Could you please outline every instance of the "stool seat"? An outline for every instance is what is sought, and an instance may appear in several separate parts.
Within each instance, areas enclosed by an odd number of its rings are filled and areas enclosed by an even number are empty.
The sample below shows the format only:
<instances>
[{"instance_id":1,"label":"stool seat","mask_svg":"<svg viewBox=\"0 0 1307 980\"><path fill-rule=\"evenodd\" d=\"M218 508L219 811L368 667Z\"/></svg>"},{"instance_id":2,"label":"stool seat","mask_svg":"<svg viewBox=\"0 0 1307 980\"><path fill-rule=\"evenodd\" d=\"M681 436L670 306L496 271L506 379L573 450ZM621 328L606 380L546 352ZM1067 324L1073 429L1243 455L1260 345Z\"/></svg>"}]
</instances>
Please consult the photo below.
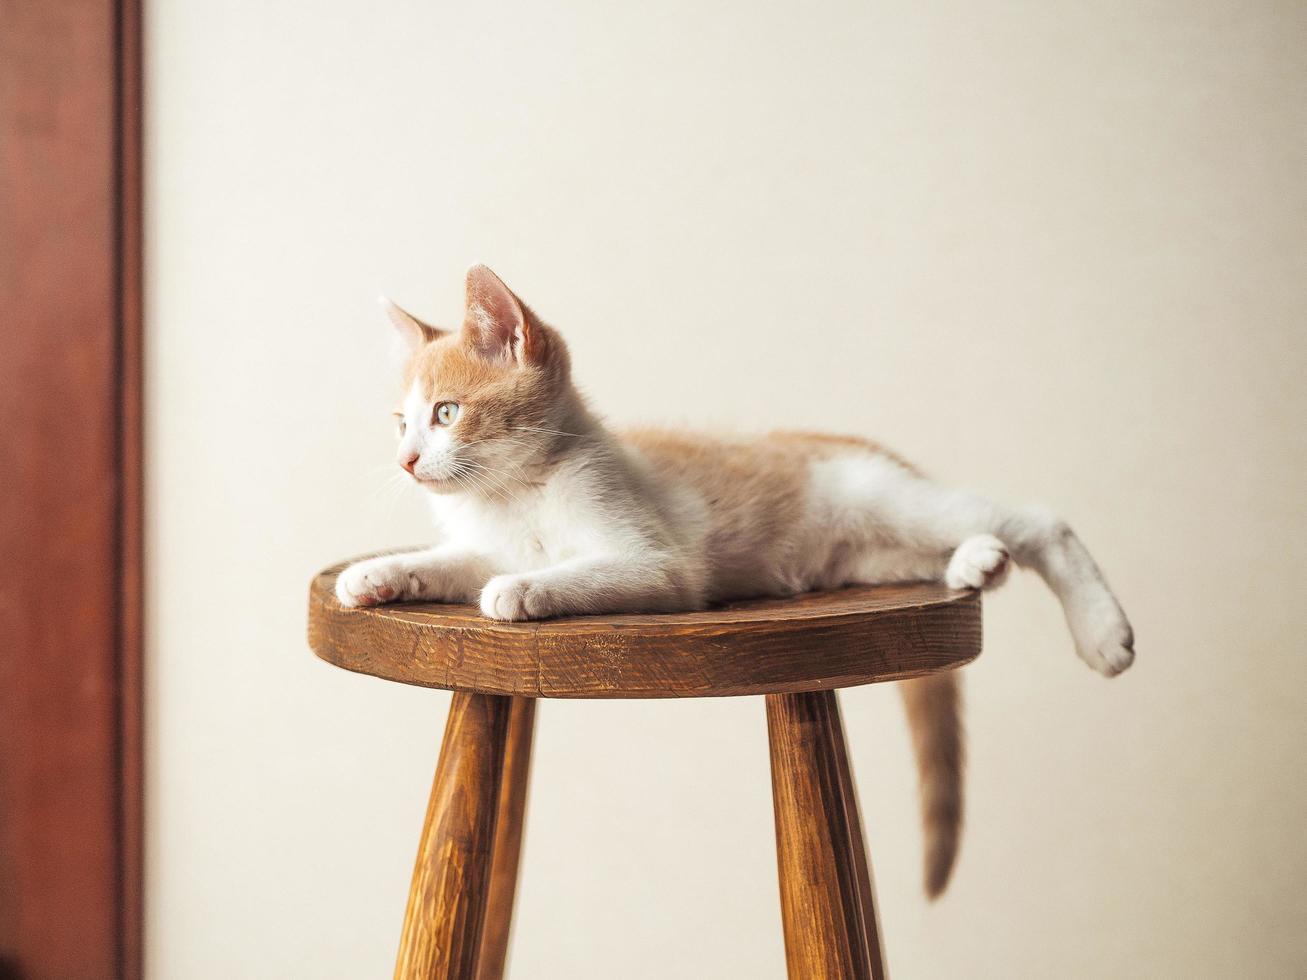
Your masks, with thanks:
<instances>
[{"instance_id":1,"label":"stool seat","mask_svg":"<svg viewBox=\"0 0 1307 980\"><path fill-rule=\"evenodd\" d=\"M345 562L318 573L310 586L309 643L317 656L340 667L394 681L434 688L533 698L664 698L757 695L819 691L908 678L958 666L973 660L981 650L981 600L978 591L953 591L940 584L859 586L795 596L737 602L695 612L582 616L516 623L492 621L471 605L406 603L345 609L335 597L335 581Z\"/></svg>"}]
</instances>

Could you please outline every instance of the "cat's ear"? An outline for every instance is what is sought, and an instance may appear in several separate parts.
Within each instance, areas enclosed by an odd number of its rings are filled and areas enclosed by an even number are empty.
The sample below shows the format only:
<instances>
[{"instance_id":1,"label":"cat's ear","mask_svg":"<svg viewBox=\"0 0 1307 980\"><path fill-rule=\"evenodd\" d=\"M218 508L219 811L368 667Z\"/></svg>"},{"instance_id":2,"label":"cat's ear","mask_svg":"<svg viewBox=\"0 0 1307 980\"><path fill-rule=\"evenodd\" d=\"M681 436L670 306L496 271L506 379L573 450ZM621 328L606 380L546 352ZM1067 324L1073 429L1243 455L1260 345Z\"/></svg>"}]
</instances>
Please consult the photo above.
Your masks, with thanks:
<instances>
[{"instance_id":1,"label":"cat's ear","mask_svg":"<svg viewBox=\"0 0 1307 980\"><path fill-rule=\"evenodd\" d=\"M543 339L529 311L497 275L484 265L475 265L468 271L466 282L466 310L463 334L474 349L487 359L523 365L537 360L542 353Z\"/></svg>"},{"instance_id":2,"label":"cat's ear","mask_svg":"<svg viewBox=\"0 0 1307 980\"><path fill-rule=\"evenodd\" d=\"M394 328L402 344L405 354L411 353L426 344L438 339L447 333L420 320L401 308L384 295L379 297L379 301L386 318Z\"/></svg>"}]
</instances>

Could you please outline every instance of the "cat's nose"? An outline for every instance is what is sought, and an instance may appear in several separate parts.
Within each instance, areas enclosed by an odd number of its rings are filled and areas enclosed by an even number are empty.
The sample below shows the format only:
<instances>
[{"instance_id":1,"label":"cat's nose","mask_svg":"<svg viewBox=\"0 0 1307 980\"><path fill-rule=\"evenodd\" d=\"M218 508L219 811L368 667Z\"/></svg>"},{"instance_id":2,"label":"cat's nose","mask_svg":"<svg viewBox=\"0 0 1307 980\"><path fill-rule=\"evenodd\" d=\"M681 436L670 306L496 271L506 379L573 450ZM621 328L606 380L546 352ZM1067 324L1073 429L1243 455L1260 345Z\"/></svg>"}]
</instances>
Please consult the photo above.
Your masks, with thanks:
<instances>
[{"instance_id":1,"label":"cat's nose","mask_svg":"<svg viewBox=\"0 0 1307 980\"><path fill-rule=\"evenodd\" d=\"M400 465L411 474L413 474L416 465L420 457L419 454L414 453L407 456L407 458L401 458Z\"/></svg>"}]
</instances>

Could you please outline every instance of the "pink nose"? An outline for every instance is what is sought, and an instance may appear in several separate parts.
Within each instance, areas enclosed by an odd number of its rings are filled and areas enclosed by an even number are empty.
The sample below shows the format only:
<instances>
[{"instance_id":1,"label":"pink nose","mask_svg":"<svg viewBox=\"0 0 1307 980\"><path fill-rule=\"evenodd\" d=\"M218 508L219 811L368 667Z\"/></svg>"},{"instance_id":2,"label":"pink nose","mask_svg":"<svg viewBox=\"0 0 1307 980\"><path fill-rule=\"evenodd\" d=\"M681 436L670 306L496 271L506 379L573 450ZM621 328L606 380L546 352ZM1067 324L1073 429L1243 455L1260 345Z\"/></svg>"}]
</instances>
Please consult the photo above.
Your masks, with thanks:
<instances>
[{"instance_id":1,"label":"pink nose","mask_svg":"<svg viewBox=\"0 0 1307 980\"><path fill-rule=\"evenodd\" d=\"M411 474L413 474L416 465L420 457L419 454L411 454L405 459L401 460L400 465Z\"/></svg>"}]
</instances>

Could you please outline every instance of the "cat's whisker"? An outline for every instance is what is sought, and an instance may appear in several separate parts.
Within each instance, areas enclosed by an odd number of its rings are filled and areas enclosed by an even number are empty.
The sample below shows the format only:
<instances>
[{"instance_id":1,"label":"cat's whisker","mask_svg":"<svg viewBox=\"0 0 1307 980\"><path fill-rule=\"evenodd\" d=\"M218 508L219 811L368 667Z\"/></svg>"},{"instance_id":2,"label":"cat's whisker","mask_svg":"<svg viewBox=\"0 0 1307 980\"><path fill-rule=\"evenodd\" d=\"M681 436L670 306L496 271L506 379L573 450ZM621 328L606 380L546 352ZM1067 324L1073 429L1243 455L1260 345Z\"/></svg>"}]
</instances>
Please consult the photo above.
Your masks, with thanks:
<instances>
[{"instance_id":1,"label":"cat's whisker","mask_svg":"<svg viewBox=\"0 0 1307 980\"><path fill-rule=\"evenodd\" d=\"M496 490L520 503L522 502L520 497L515 493L504 483L502 479L496 479L492 472L484 472L477 475L479 479Z\"/></svg>"},{"instance_id":2,"label":"cat's whisker","mask_svg":"<svg viewBox=\"0 0 1307 980\"><path fill-rule=\"evenodd\" d=\"M388 512L392 512L409 488L410 483L405 474L401 472L388 479L378 490L376 495Z\"/></svg>"},{"instance_id":3,"label":"cat's whisker","mask_svg":"<svg viewBox=\"0 0 1307 980\"><path fill-rule=\"evenodd\" d=\"M484 441L496 445L502 445L517 448L534 448L534 444L529 440L522 437L504 436L498 436Z\"/></svg>"},{"instance_id":4,"label":"cat's whisker","mask_svg":"<svg viewBox=\"0 0 1307 980\"><path fill-rule=\"evenodd\" d=\"M453 477L462 485L470 484L480 489L484 492L495 493L502 497L502 488L497 487L484 476L475 471L481 465L465 459L455 458L452 462Z\"/></svg>"},{"instance_id":5,"label":"cat's whisker","mask_svg":"<svg viewBox=\"0 0 1307 980\"><path fill-rule=\"evenodd\" d=\"M476 484L468 474L463 473L451 474L451 479L462 491L477 495L481 492L483 488Z\"/></svg>"},{"instance_id":6,"label":"cat's whisker","mask_svg":"<svg viewBox=\"0 0 1307 980\"><path fill-rule=\"evenodd\" d=\"M407 477L402 471L389 474L379 485L374 488L373 496L389 500L398 498L407 484Z\"/></svg>"},{"instance_id":7,"label":"cat's whisker","mask_svg":"<svg viewBox=\"0 0 1307 980\"><path fill-rule=\"evenodd\" d=\"M478 463L472 465L479 470L503 476L523 485L529 485L529 481L525 479L525 471L519 466L515 464L511 464L518 475L514 475L508 471Z\"/></svg>"},{"instance_id":8,"label":"cat's whisker","mask_svg":"<svg viewBox=\"0 0 1307 980\"><path fill-rule=\"evenodd\" d=\"M522 498L511 488L510 483L515 483L524 488L530 485L523 480L509 474L487 467L482 467L479 471L482 478L490 481L519 503L522 503Z\"/></svg>"},{"instance_id":9,"label":"cat's whisker","mask_svg":"<svg viewBox=\"0 0 1307 980\"><path fill-rule=\"evenodd\" d=\"M493 495L506 500L508 495L505 488L497 486L485 477L477 474L471 470L463 472L463 478L478 488L486 495Z\"/></svg>"},{"instance_id":10,"label":"cat's whisker","mask_svg":"<svg viewBox=\"0 0 1307 980\"><path fill-rule=\"evenodd\" d=\"M497 471L497 468L485 463L464 458L459 458L458 462L468 466L486 470ZM499 461L513 467L519 471L522 471L522 467L514 461Z\"/></svg>"},{"instance_id":11,"label":"cat's whisker","mask_svg":"<svg viewBox=\"0 0 1307 980\"><path fill-rule=\"evenodd\" d=\"M529 486L532 481L527 479L527 468L523 465L514 460L497 460L497 463L501 463L514 469L516 473L520 473L519 482L524 483ZM493 440L498 443L504 443L511 447L517 446L516 440L502 438L503 437ZM475 465L483 466L487 469L494 469L483 463L479 463Z\"/></svg>"},{"instance_id":12,"label":"cat's whisker","mask_svg":"<svg viewBox=\"0 0 1307 980\"><path fill-rule=\"evenodd\" d=\"M544 427L530 426L514 426L513 429L521 431L529 431L578 438L583 438L582 434L568 432Z\"/></svg>"},{"instance_id":13,"label":"cat's whisker","mask_svg":"<svg viewBox=\"0 0 1307 980\"><path fill-rule=\"evenodd\" d=\"M559 442L550 443L527 439L523 437L497 436L486 440L486 442L507 447L511 450L525 451L530 453L534 461L533 465L545 465L551 459L585 444L580 442L566 444ZM559 436L572 436L576 434L559 432ZM579 440L585 436L576 435Z\"/></svg>"},{"instance_id":14,"label":"cat's whisker","mask_svg":"<svg viewBox=\"0 0 1307 980\"><path fill-rule=\"evenodd\" d=\"M521 477L515 476L505 471L479 463L464 460L464 464L479 471L488 476L497 477L500 481L507 480L520 484L525 487L530 486L529 482ZM515 499L521 499L514 494Z\"/></svg>"}]
</instances>

